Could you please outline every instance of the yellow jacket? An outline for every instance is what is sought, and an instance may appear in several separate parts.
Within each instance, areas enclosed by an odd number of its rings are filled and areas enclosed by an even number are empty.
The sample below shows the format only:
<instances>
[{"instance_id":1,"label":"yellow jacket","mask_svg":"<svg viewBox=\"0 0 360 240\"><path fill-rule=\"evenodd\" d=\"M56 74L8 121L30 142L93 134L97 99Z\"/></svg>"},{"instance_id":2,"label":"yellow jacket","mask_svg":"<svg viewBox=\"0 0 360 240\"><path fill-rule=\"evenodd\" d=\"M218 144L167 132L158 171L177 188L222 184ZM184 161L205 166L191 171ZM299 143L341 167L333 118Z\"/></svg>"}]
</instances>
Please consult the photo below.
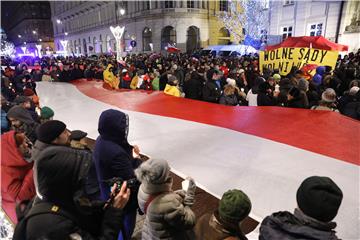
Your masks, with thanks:
<instances>
[{"instance_id":1,"label":"yellow jacket","mask_svg":"<svg viewBox=\"0 0 360 240\"><path fill-rule=\"evenodd\" d=\"M134 90L137 89L138 82L139 80L139 78L136 74L132 79L130 86L130 88Z\"/></svg>"},{"instance_id":2,"label":"yellow jacket","mask_svg":"<svg viewBox=\"0 0 360 240\"><path fill-rule=\"evenodd\" d=\"M176 86L172 86L168 84L166 84L166 86L164 90L164 93L172 96L179 97L181 96L181 92L180 91Z\"/></svg>"},{"instance_id":3,"label":"yellow jacket","mask_svg":"<svg viewBox=\"0 0 360 240\"><path fill-rule=\"evenodd\" d=\"M118 89L119 87L119 82L120 82L118 78L110 71L110 68L114 66L110 64L109 63L107 67L104 71L103 74L104 82L108 84L113 88Z\"/></svg>"}]
</instances>

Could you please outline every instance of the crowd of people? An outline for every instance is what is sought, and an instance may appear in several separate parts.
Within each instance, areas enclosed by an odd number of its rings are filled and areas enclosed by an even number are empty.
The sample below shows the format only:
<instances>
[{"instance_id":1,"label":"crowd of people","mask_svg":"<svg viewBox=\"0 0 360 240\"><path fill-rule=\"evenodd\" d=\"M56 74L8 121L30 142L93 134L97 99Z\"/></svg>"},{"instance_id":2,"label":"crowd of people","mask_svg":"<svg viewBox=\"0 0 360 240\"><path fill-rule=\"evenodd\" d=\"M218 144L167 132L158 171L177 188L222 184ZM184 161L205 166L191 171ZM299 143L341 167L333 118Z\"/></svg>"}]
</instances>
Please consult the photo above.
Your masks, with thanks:
<instances>
[{"instance_id":1,"label":"crowd of people","mask_svg":"<svg viewBox=\"0 0 360 240\"><path fill-rule=\"evenodd\" d=\"M119 64L113 56L87 57L66 57L34 59L29 59L27 64L19 63L14 71L10 67L6 67L2 73L3 78L2 93L7 99L14 100L14 91L21 93L25 87L33 88L37 81L57 81L66 82L82 78L103 80L105 89L141 89L151 91L163 91L167 94L174 96L233 106L281 106L295 108L335 111L355 119L360 119L360 49L355 53L350 53L342 58L339 56L335 69L328 66L318 66L313 77L306 68L299 69L294 66L286 76L281 76L277 70L264 69L260 72L258 55L246 55L234 58L218 58L211 56L191 56L187 54L171 54L166 56L158 54L146 54L130 55L126 57ZM3 65L12 63L4 61ZM32 66L30 71L28 66Z\"/></svg>"},{"instance_id":2,"label":"crowd of people","mask_svg":"<svg viewBox=\"0 0 360 240\"><path fill-rule=\"evenodd\" d=\"M139 146L128 143L129 119L126 113L111 109L102 112L97 125L99 133L94 149L88 147L85 132L79 130L69 131L64 122L53 120L54 112L51 108L42 105L36 91L36 81L68 81L82 78L103 80L106 88L112 89L125 88L163 91L170 95L235 106L281 106L336 111L359 120L360 114L359 67L360 51L338 60L337 68L318 67L316 76L306 80L306 73L294 68L287 76L282 76L275 71L264 70L262 74L258 71L258 61L256 56L247 56L231 59L218 59L205 56L197 58L181 55L166 56L156 55L133 55L118 64L112 57L88 58L46 58L17 63L16 68L6 67L2 73L1 124L1 173L2 177L1 194L2 200L13 210L17 208L17 224L13 239L131 239L136 223L137 213L145 214L145 221L142 227L142 239L199 239L203 240L234 239L247 239L241 227L243 221L251 211L251 199L240 189L229 190L224 193L217 208L211 213L196 217L192 207L196 199L196 184L192 178L187 179L188 185L185 189L173 190L169 164L166 160L156 159L143 160ZM343 197L341 189L328 177L311 176L302 182L296 194L297 206L293 213L282 211L271 214L261 222L258 239L338 239L335 232L336 224L332 221L336 216Z\"/></svg>"}]
</instances>

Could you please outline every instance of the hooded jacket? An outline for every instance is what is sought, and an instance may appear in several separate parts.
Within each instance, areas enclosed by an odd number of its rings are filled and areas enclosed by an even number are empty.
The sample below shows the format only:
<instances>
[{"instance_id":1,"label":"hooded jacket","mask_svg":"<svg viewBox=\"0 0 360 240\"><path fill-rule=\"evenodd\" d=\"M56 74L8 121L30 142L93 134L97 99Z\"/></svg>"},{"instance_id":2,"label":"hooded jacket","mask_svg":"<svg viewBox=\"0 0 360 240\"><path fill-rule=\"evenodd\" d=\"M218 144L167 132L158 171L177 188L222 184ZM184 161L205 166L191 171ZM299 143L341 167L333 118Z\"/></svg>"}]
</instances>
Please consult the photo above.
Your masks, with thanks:
<instances>
[{"instance_id":1,"label":"hooded jacket","mask_svg":"<svg viewBox=\"0 0 360 240\"><path fill-rule=\"evenodd\" d=\"M24 132L31 142L33 143L35 142L37 138L36 133L36 128L38 127L38 123L35 122L28 111L23 108L19 106L14 106L9 110L7 114L8 118L13 118L18 120L24 124L16 130L19 131Z\"/></svg>"},{"instance_id":2,"label":"hooded jacket","mask_svg":"<svg viewBox=\"0 0 360 240\"><path fill-rule=\"evenodd\" d=\"M316 73L313 78L312 80L315 85L318 86L322 84L322 79L324 74L326 70L327 69L323 66L320 66L316 68Z\"/></svg>"},{"instance_id":3,"label":"hooded jacket","mask_svg":"<svg viewBox=\"0 0 360 240\"><path fill-rule=\"evenodd\" d=\"M188 238L186 232L187 229L191 229L195 223L195 216L190 207L184 204L184 195L172 191L172 185L173 181L170 175L170 168L166 162L167 161L155 160L149 160L139 167L136 171L137 178L142 182L139 190L138 197L139 207L146 215L142 231L142 240L157 240L161 239L172 240L185 240Z\"/></svg>"},{"instance_id":4,"label":"hooded jacket","mask_svg":"<svg viewBox=\"0 0 360 240\"><path fill-rule=\"evenodd\" d=\"M110 85L112 88L117 89L119 88L119 80L110 69L111 68L113 68L113 65L109 64L108 64L107 68L104 70L103 74L104 82Z\"/></svg>"},{"instance_id":5,"label":"hooded jacket","mask_svg":"<svg viewBox=\"0 0 360 240\"><path fill-rule=\"evenodd\" d=\"M275 213L270 216L266 217L261 224L260 231L259 240L285 239L290 240L301 240L305 239L320 240L337 240L336 232L334 230L336 226L335 222L324 223L312 218L307 216L298 209L295 209L294 215L289 212L279 212Z\"/></svg>"},{"instance_id":6,"label":"hooded jacket","mask_svg":"<svg viewBox=\"0 0 360 240\"><path fill-rule=\"evenodd\" d=\"M15 206L17 202L25 200L29 200L35 196L35 189L33 177L33 169L32 171L33 163L26 162L23 157L19 151L15 141L15 131L10 131L1 135L1 195L3 203L7 202L8 210L8 215L11 217L13 221L16 221L15 214Z\"/></svg>"},{"instance_id":7,"label":"hooded jacket","mask_svg":"<svg viewBox=\"0 0 360 240\"><path fill-rule=\"evenodd\" d=\"M141 161L133 158L132 153L133 147L129 144L127 140L129 126L128 117L125 113L111 109L103 112L100 117L98 126L98 130L100 134L96 141L93 156L97 174L98 181L100 185L101 199L105 200L109 198L110 188L103 180L108 180L114 177L120 177L124 180L135 178L134 170L140 165ZM132 192L127 207L132 209L137 208L136 193Z\"/></svg>"},{"instance_id":8,"label":"hooded jacket","mask_svg":"<svg viewBox=\"0 0 360 240\"><path fill-rule=\"evenodd\" d=\"M37 171L38 187L41 200L37 199L34 206L38 204L45 203L56 206L63 211L67 212L72 218L58 214L50 212L36 215L28 219L26 226L26 239L74 239L70 235L81 237L81 239L116 239L120 229L122 212L121 210L110 207L103 211L103 204L95 205L86 198L84 191L84 187L86 179L91 163L82 153L68 147L56 146L50 146L41 152L34 166Z\"/></svg>"}]
</instances>

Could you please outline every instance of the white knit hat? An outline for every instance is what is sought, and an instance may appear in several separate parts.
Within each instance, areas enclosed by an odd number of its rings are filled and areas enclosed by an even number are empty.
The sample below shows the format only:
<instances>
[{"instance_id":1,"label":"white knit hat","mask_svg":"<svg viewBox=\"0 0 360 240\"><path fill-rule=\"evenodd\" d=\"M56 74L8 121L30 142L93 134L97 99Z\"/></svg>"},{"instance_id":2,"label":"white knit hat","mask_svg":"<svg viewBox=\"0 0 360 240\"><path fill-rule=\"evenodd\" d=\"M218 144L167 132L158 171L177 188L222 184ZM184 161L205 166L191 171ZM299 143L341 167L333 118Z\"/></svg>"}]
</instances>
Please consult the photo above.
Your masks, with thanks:
<instances>
[{"instance_id":1,"label":"white knit hat","mask_svg":"<svg viewBox=\"0 0 360 240\"><path fill-rule=\"evenodd\" d=\"M352 95L353 96L357 94L357 93L360 89L359 87L355 86L353 86L349 91L349 95Z\"/></svg>"},{"instance_id":2,"label":"white knit hat","mask_svg":"<svg viewBox=\"0 0 360 240\"><path fill-rule=\"evenodd\" d=\"M226 79L228 80L226 80L228 84L235 87L236 85L236 81L234 79L228 78Z\"/></svg>"}]
</instances>

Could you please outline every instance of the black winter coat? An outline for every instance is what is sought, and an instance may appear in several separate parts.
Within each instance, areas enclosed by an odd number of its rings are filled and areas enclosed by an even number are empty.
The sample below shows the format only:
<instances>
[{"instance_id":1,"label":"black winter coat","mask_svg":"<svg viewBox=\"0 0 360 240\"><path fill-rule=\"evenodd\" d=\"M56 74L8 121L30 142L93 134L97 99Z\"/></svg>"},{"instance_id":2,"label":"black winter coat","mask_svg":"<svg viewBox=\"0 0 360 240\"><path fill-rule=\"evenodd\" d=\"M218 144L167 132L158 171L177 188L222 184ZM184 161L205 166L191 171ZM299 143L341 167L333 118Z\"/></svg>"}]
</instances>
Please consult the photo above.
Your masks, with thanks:
<instances>
[{"instance_id":1,"label":"black winter coat","mask_svg":"<svg viewBox=\"0 0 360 240\"><path fill-rule=\"evenodd\" d=\"M203 87L202 96L203 94L203 100L208 102L217 103L219 102L219 99L222 93L221 89L218 86L213 80L209 80L211 81L207 81Z\"/></svg>"},{"instance_id":2,"label":"black winter coat","mask_svg":"<svg viewBox=\"0 0 360 240\"><path fill-rule=\"evenodd\" d=\"M225 95L223 94L220 98L220 99L219 103L225 105L231 106L235 106L238 105L238 99L236 95L235 94L231 95Z\"/></svg>"},{"instance_id":3,"label":"black winter coat","mask_svg":"<svg viewBox=\"0 0 360 240\"><path fill-rule=\"evenodd\" d=\"M295 213L293 214L289 212L279 212L275 213L270 216L266 217L261 224L260 231L259 240L278 240L282 239L291 240L303 240L307 239L318 240L337 240L336 232L334 230L337 224L333 222L327 223L323 223L316 220L308 217L302 213L297 209L295 209Z\"/></svg>"},{"instance_id":4,"label":"black winter coat","mask_svg":"<svg viewBox=\"0 0 360 240\"><path fill-rule=\"evenodd\" d=\"M277 104L277 99L275 98L271 95L261 92L259 92L257 98L257 105L260 106L276 106Z\"/></svg>"},{"instance_id":5,"label":"black winter coat","mask_svg":"<svg viewBox=\"0 0 360 240\"><path fill-rule=\"evenodd\" d=\"M120 231L122 218L122 210L110 207L104 211L102 216L97 214L80 216L80 214L69 213L74 217L70 218L61 215L49 212L31 217L27 222L26 231L26 240L50 239L55 240L69 240L75 238L70 238L70 236L79 236L83 239L91 240L100 239L106 240L109 239L116 239Z\"/></svg>"},{"instance_id":6,"label":"black winter coat","mask_svg":"<svg viewBox=\"0 0 360 240\"><path fill-rule=\"evenodd\" d=\"M191 75L191 78L187 81L185 81L183 89L185 94L185 97L188 98L197 100L201 100L202 96L202 89L204 85L205 81L205 79L197 73L195 72L194 71Z\"/></svg>"}]
</instances>

